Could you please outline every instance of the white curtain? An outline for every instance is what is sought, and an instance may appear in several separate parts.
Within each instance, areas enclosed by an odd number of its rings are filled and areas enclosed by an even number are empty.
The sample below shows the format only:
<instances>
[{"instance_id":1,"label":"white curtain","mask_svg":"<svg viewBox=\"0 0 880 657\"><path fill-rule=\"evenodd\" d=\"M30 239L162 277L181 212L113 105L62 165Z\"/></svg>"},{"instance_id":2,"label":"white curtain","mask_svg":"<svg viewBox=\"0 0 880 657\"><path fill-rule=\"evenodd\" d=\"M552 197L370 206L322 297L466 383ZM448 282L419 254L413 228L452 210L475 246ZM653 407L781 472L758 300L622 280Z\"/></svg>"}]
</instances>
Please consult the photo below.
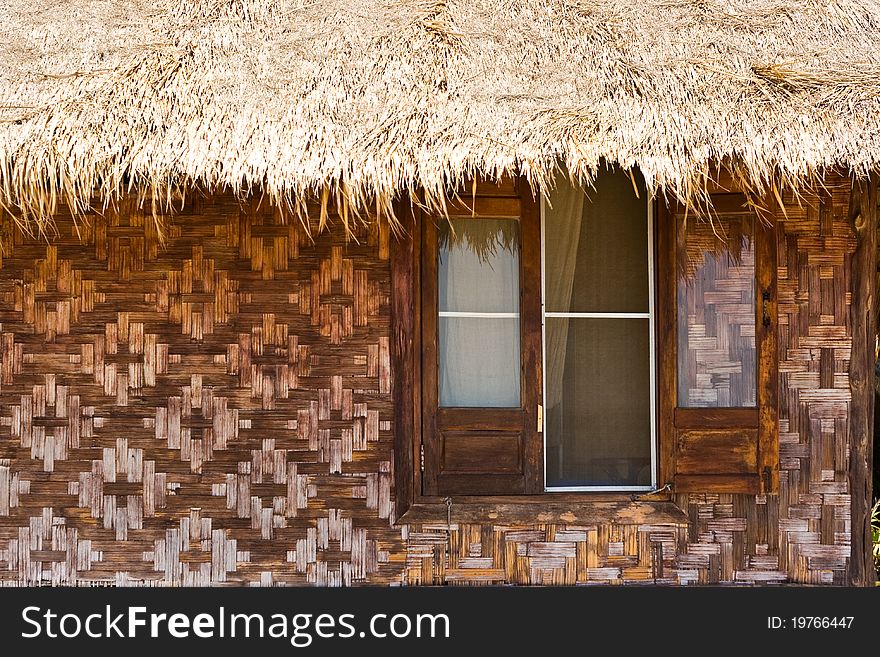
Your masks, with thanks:
<instances>
[{"instance_id":1,"label":"white curtain","mask_svg":"<svg viewBox=\"0 0 880 657\"><path fill-rule=\"evenodd\" d=\"M545 252L545 312L567 312L571 310L571 302L584 207L585 197L583 190L570 184L566 178L560 177L554 190L550 193L545 206L544 248ZM567 434L561 424L564 415L560 406L563 400L563 385L570 318L546 318L545 324L546 378L547 411L560 421L556 428L558 472L563 472L564 442L560 439Z\"/></svg>"},{"instance_id":2,"label":"white curtain","mask_svg":"<svg viewBox=\"0 0 880 657\"><path fill-rule=\"evenodd\" d=\"M520 407L520 362L519 275L518 221L510 220L464 218L453 220L453 226L441 226L438 272L439 339L438 348L440 405L447 407Z\"/></svg>"}]
</instances>

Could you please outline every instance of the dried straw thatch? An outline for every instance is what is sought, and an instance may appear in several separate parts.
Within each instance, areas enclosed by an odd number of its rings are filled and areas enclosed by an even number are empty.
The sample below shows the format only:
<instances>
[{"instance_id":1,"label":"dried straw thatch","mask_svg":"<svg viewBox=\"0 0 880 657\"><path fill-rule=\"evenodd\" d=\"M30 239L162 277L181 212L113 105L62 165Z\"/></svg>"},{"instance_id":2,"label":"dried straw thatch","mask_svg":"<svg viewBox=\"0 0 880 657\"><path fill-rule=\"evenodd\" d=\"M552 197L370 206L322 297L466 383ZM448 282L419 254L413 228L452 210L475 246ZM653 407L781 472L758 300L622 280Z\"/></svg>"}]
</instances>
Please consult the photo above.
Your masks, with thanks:
<instances>
[{"instance_id":1,"label":"dried straw thatch","mask_svg":"<svg viewBox=\"0 0 880 657\"><path fill-rule=\"evenodd\" d=\"M864 174L880 165L880 5L877 0L124 0L0 0L0 202L19 216L40 222L50 215L60 198L82 209L96 191L104 201L131 187L167 200L189 185L264 190L277 200L335 196L348 208L382 206L395 196L421 190L436 201L444 188L478 171L490 176L517 169L536 182L545 181L559 163L586 180L602 160L639 166L649 184L691 199L715 163L724 161L755 188L798 181L833 166Z\"/></svg>"}]
</instances>

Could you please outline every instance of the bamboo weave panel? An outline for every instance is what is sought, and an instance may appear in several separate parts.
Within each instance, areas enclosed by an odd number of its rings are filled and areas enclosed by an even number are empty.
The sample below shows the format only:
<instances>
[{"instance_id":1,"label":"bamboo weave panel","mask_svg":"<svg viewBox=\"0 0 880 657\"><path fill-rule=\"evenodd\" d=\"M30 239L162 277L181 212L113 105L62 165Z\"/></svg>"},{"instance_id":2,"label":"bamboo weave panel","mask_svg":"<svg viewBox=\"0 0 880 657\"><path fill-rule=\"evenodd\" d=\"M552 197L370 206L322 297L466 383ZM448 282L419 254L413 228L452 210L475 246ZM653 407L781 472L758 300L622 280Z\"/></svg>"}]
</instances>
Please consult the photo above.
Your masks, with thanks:
<instances>
[{"instance_id":1,"label":"bamboo weave panel","mask_svg":"<svg viewBox=\"0 0 880 657\"><path fill-rule=\"evenodd\" d=\"M690 220L679 253L686 262L687 275L678 281L678 405L684 407L754 407L756 402L755 293L755 249L750 237L753 228L744 229L753 219L749 217L723 216L714 217L712 222ZM683 216L676 216L675 221L683 221Z\"/></svg>"},{"instance_id":2,"label":"bamboo weave panel","mask_svg":"<svg viewBox=\"0 0 880 657\"><path fill-rule=\"evenodd\" d=\"M171 220L167 245L161 248L151 219L130 202L80 226L81 240L69 216L57 216L58 235L50 241L27 238L9 227L0 280L0 581L12 584L346 584L400 580L394 555L404 551L399 534L388 530L394 509L391 492L388 231L360 231L349 241L339 226L311 241L296 221L257 199L242 206L232 195L204 199L193 193L184 210Z\"/></svg>"}]
</instances>

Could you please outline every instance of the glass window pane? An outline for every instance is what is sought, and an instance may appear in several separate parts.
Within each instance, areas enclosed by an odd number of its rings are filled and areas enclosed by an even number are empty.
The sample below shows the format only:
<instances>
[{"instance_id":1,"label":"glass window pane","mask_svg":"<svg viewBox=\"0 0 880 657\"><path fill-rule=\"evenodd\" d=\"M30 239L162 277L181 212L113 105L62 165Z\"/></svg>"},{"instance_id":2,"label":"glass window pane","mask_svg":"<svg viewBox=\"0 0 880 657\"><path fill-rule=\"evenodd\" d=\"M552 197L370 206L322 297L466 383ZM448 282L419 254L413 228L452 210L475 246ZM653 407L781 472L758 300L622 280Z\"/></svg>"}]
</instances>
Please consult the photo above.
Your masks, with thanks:
<instances>
[{"instance_id":1,"label":"glass window pane","mask_svg":"<svg viewBox=\"0 0 880 657\"><path fill-rule=\"evenodd\" d=\"M442 221L438 227L439 246L438 279L438 303L440 312L500 312L507 313L519 311L519 222L514 219L452 218L448 221Z\"/></svg>"},{"instance_id":2,"label":"glass window pane","mask_svg":"<svg viewBox=\"0 0 880 657\"><path fill-rule=\"evenodd\" d=\"M729 215L713 218L712 223L689 218L684 237L677 246L680 266L677 298L678 354L678 406L683 407L754 407L756 403L755 284L754 233L754 218L750 216Z\"/></svg>"},{"instance_id":3,"label":"glass window pane","mask_svg":"<svg viewBox=\"0 0 880 657\"><path fill-rule=\"evenodd\" d=\"M649 348L649 319L551 318L545 321L547 391L546 396L546 482L549 487L576 486L650 486L652 482L651 469L651 422Z\"/></svg>"},{"instance_id":4,"label":"glass window pane","mask_svg":"<svg viewBox=\"0 0 880 657\"><path fill-rule=\"evenodd\" d=\"M439 402L441 407L519 407L521 383L519 297L520 293L519 222L513 219L455 218L439 225L438 302L439 309L438 330Z\"/></svg>"},{"instance_id":5,"label":"glass window pane","mask_svg":"<svg viewBox=\"0 0 880 657\"><path fill-rule=\"evenodd\" d=\"M545 206L545 303L547 312L649 312L648 273L647 195L640 175L635 177L639 188L639 197L634 190L633 180L625 170L600 171L594 183L595 188L582 189L572 185L561 175Z\"/></svg>"},{"instance_id":6,"label":"glass window pane","mask_svg":"<svg viewBox=\"0 0 880 657\"><path fill-rule=\"evenodd\" d=\"M520 407L520 327L518 318L452 317L439 317L439 381L440 407Z\"/></svg>"}]
</instances>

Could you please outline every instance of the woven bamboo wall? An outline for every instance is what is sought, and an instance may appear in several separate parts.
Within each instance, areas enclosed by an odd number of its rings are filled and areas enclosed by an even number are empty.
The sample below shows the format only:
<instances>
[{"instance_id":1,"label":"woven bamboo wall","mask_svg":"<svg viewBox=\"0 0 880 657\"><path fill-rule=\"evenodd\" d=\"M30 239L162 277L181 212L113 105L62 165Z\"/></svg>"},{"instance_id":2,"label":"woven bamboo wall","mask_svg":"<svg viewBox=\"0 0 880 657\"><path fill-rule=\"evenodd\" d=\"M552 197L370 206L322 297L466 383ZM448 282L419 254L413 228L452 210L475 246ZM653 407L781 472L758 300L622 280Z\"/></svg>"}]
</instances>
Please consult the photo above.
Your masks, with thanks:
<instances>
[{"instance_id":1,"label":"woven bamboo wall","mask_svg":"<svg viewBox=\"0 0 880 657\"><path fill-rule=\"evenodd\" d=\"M755 496L722 494L678 496L676 502L688 512L688 528L649 525L583 526L550 525L512 526L504 524L461 525L441 523L408 528L407 583L495 583L550 584L654 582L666 584L715 583L784 583L843 584L850 550L850 499L847 481L847 422L850 398L848 376L850 342L849 313L850 289L849 257L856 244L848 221L849 181L835 178L827 180L828 194L804 196L800 206L789 192L784 197L786 209L778 234L780 437L781 474L779 495Z\"/></svg>"},{"instance_id":2,"label":"woven bamboo wall","mask_svg":"<svg viewBox=\"0 0 880 657\"><path fill-rule=\"evenodd\" d=\"M781 489L778 496L694 495L677 499L692 519L688 528L659 525L428 525L393 528L391 375L388 355L390 277L387 233L376 228L349 242L339 226L311 241L299 227L263 202L242 206L231 196L192 199L172 221L166 249L160 249L150 221L132 205L90 219L79 238L69 217L58 216L59 235L51 241L26 238L4 223L4 253L0 278L0 583L11 585L108 583L174 585L420 583L548 583L843 582L849 547L849 503L846 476L849 328L849 254L855 246L846 220L847 182L834 180L830 197L808 197L801 208L790 197L779 240Z\"/></svg>"},{"instance_id":3,"label":"woven bamboo wall","mask_svg":"<svg viewBox=\"0 0 880 657\"><path fill-rule=\"evenodd\" d=\"M160 249L152 221L131 202L80 227L81 240L69 216L57 217L59 234L50 241L26 238L6 222L0 293L0 581L9 584L320 584L399 581L406 549L398 532L388 526L393 513L389 336L388 231L361 232L350 242L339 227L310 240L298 224L259 200L242 207L234 197L193 198L171 222L166 249Z\"/></svg>"}]
</instances>

